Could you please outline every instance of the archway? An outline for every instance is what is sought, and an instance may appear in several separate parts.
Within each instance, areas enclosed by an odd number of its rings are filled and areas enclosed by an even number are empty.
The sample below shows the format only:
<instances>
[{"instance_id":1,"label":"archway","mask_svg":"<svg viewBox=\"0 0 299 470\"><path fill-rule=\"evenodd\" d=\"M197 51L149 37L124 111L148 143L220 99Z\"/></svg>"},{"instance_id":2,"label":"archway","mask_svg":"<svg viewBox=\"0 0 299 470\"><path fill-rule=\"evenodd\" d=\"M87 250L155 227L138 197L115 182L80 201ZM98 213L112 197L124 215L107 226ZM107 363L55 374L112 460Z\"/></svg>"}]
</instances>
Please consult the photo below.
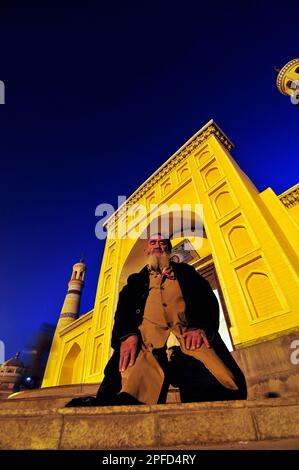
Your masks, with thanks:
<instances>
[{"instance_id":1,"label":"archway","mask_svg":"<svg viewBox=\"0 0 299 470\"><path fill-rule=\"evenodd\" d=\"M61 369L61 373L59 383L59 385L64 385L69 384L80 383L80 379L79 362L80 358L81 350L80 346L76 343L74 343L64 359L63 365Z\"/></svg>"},{"instance_id":2,"label":"archway","mask_svg":"<svg viewBox=\"0 0 299 470\"><path fill-rule=\"evenodd\" d=\"M218 300L220 309L220 326L219 331L229 350L234 350L229 328L231 326L229 317L225 302L218 279L210 247L208 238L201 220L198 215L192 211L183 213L179 210L175 210L170 212L166 211L153 219L141 233L131 249L122 268L119 279L119 292L126 283L128 276L141 270L146 263L146 258L145 251L148 237L158 232L170 238L173 246L172 255L173 262L185 262L192 265L202 276L208 280Z\"/></svg>"}]
</instances>

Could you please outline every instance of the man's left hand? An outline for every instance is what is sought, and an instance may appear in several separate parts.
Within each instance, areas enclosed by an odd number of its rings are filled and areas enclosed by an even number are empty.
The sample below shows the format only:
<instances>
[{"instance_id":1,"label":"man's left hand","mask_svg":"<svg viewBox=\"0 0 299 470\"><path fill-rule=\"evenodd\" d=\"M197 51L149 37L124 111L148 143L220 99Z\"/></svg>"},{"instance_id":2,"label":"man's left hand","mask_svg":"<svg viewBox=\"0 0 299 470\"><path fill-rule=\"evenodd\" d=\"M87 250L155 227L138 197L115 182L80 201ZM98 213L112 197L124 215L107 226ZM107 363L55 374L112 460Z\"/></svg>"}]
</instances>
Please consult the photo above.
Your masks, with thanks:
<instances>
[{"instance_id":1,"label":"man's left hand","mask_svg":"<svg viewBox=\"0 0 299 470\"><path fill-rule=\"evenodd\" d=\"M205 331L200 329L196 329L194 330L190 330L183 333L183 338L185 339L185 343L186 349L190 349L193 350L197 349L201 346L202 342L203 341L207 348L210 348L210 345L208 339L207 339Z\"/></svg>"}]
</instances>

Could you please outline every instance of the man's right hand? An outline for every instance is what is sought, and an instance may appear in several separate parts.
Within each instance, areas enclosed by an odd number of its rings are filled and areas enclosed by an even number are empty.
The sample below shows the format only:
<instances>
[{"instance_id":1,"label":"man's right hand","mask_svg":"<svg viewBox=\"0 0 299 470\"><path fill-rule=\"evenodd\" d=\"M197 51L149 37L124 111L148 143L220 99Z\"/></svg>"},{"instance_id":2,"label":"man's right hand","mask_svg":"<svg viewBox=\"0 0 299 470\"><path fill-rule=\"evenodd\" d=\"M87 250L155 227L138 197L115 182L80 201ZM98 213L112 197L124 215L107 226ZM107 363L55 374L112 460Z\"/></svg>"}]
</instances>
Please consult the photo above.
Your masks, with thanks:
<instances>
[{"instance_id":1,"label":"man's right hand","mask_svg":"<svg viewBox=\"0 0 299 470\"><path fill-rule=\"evenodd\" d=\"M139 340L137 336L138 335L132 335L130 336L129 336L121 342L120 349L120 353L119 370L120 372L124 372L127 368L128 366L132 366L135 362L137 353L137 349Z\"/></svg>"}]
</instances>

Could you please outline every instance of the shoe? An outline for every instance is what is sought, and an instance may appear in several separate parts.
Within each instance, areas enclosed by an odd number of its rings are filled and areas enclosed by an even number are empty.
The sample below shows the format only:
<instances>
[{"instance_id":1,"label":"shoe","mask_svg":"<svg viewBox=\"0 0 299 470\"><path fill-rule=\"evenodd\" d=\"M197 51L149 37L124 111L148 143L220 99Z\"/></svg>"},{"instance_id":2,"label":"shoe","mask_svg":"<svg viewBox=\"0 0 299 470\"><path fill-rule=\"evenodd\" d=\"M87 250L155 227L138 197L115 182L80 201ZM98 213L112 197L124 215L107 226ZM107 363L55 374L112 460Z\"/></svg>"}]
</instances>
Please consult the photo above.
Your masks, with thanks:
<instances>
[{"instance_id":1,"label":"shoe","mask_svg":"<svg viewBox=\"0 0 299 470\"><path fill-rule=\"evenodd\" d=\"M96 397L90 396L86 396L88 397L82 397L74 398L70 401L65 404L65 407L80 407L95 406L99 406L97 402Z\"/></svg>"},{"instance_id":2,"label":"shoe","mask_svg":"<svg viewBox=\"0 0 299 470\"><path fill-rule=\"evenodd\" d=\"M116 397L114 405L118 406L129 405L139 405L144 404L129 394L125 392L121 392Z\"/></svg>"}]
</instances>

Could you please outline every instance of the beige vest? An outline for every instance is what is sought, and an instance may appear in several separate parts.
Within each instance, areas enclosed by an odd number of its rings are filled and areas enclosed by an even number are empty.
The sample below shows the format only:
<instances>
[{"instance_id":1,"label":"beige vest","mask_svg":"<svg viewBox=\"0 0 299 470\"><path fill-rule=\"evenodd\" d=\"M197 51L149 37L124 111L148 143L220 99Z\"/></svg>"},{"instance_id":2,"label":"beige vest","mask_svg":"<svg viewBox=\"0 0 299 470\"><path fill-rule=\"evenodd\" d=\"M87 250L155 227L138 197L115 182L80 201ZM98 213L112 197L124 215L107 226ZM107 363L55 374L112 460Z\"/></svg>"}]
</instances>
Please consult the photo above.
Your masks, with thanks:
<instances>
[{"instance_id":1,"label":"beige vest","mask_svg":"<svg viewBox=\"0 0 299 470\"><path fill-rule=\"evenodd\" d=\"M153 404L157 403L164 379L164 373L152 353L152 349L161 348L166 344L170 334L174 334L178 341L183 353L194 357L205 365L221 384L230 389L234 390L238 389L232 373L225 365L212 348L207 348L204 343L197 350L186 350L185 341L182 335L188 329L185 314L185 302L177 279L172 279L151 270L150 275L149 293L145 307L143 321L139 328L143 342L147 348L148 352L140 351L134 365L128 368L122 374L122 392L127 392L141 402L148 404ZM174 276L172 272L169 272L170 276Z\"/></svg>"}]
</instances>

